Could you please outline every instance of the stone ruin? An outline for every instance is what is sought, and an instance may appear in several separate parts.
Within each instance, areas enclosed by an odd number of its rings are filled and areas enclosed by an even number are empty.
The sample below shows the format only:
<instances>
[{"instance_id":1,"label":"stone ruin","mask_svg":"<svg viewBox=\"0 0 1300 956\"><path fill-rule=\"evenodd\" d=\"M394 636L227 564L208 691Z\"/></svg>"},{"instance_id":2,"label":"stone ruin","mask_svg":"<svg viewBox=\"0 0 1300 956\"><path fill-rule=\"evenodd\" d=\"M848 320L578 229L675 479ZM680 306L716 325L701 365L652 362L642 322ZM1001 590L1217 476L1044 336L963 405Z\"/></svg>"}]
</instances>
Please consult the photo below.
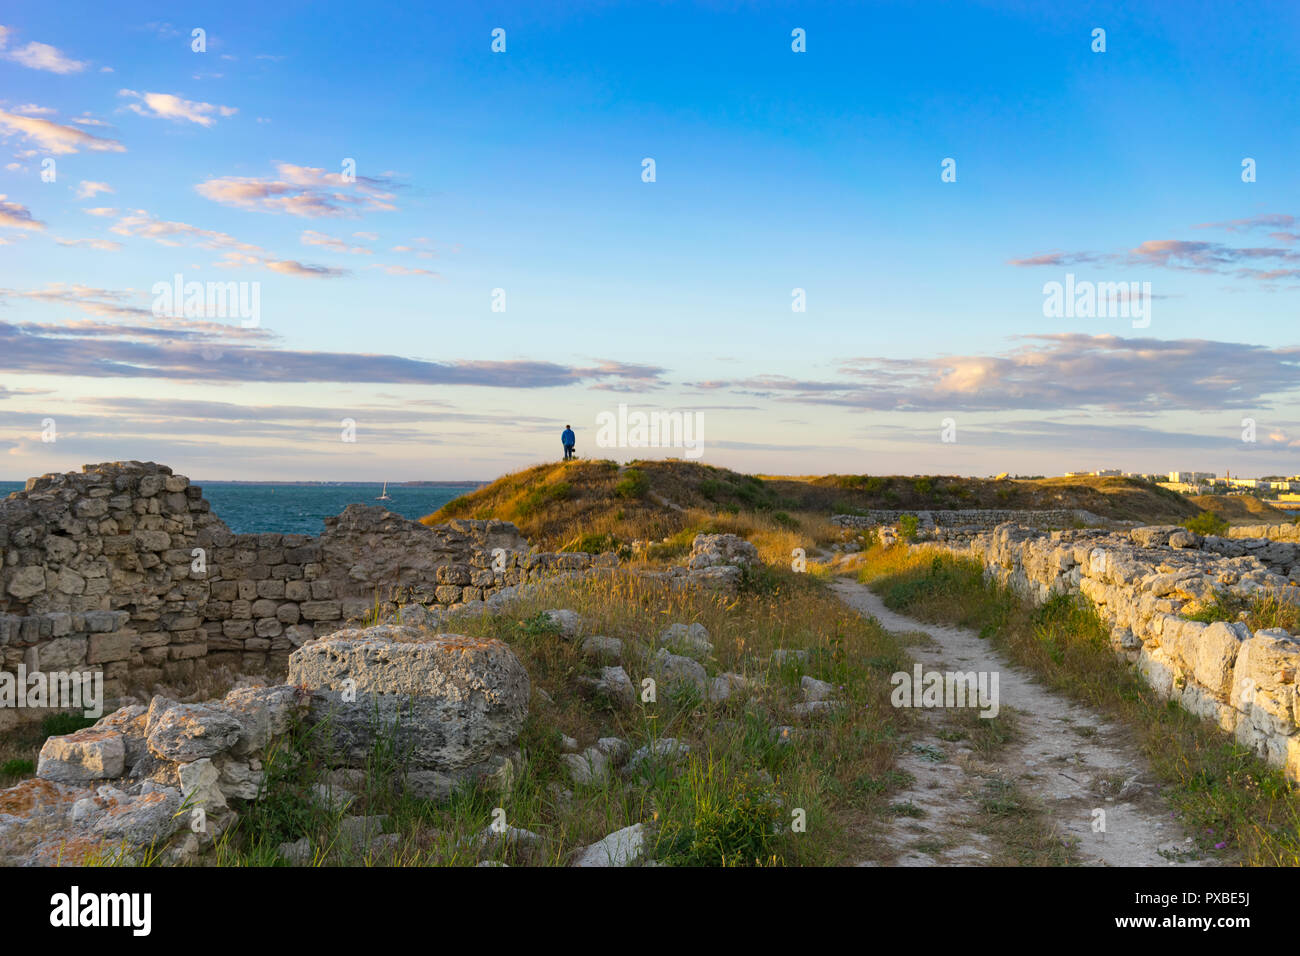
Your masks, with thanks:
<instances>
[{"instance_id":1,"label":"stone ruin","mask_svg":"<svg viewBox=\"0 0 1300 956\"><path fill-rule=\"evenodd\" d=\"M45 740L35 777L0 792L0 865L187 862L213 847L239 818L233 802L259 799L271 747L298 722L322 729L330 771L313 795L314 802L343 813L369 785L376 742L403 756L390 782L419 797L440 801L465 784L508 793L523 765L517 740L529 714L530 676L508 645L499 640L436 631L456 618L500 611L510 600L537 590L545 582L526 579L550 564L529 553L498 574L516 584L450 584L447 563L397 553L393 542L428 533L395 525L390 514L350 508L302 558L327 568L342 566L355 582L391 573L402 591L435 604L405 603L384 623L338 629L307 639L288 656L287 682L275 686L244 679L222 699L189 704L158 693L145 703L128 703L84 730ZM640 572L673 588L733 589L758 555L753 546L732 535L698 535L687 568ZM667 628L647 665L664 681L688 680L712 700L724 700L745 677L726 673L710 681L696 658L713 650L702 626L678 624ZM567 756L571 772L589 776L625 762L631 771L665 746L672 755L690 750L669 737L632 755L626 741L603 737L593 749ZM581 853L577 866L625 865L641 853L642 829L639 823L610 835ZM517 533L510 524L483 523L455 532L475 543L471 557L516 543ZM631 706L634 686L621 665L610 663L588 692ZM583 629L579 614L564 609L548 611L563 640L575 640ZM583 642L584 653L618 661L622 642L594 635ZM289 862L309 862L312 849L306 838L277 850ZM560 577L611 574L605 564L554 570ZM349 833L368 830L375 817L343 818ZM339 551L339 524L365 552ZM282 540L257 544L256 555L285 546ZM245 576L234 579L291 582L308 579ZM311 580L336 580L340 575L314 571ZM245 559L234 570L257 566Z\"/></svg>"},{"instance_id":2,"label":"stone ruin","mask_svg":"<svg viewBox=\"0 0 1300 956\"><path fill-rule=\"evenodd\" d=\"M559 573L614 565L617 556L534 552L512 523L463 519L432 528L374 506L355 504L329 519L322 535L232 533L189 479L157 463L117 462L84 466L82 473L46 474L0 502L0 671L103 673L103 694L109 700L162 683L183 688L199 680L210 666L223 665L237 673L283 675L292 650L356 621L389 617L402 605L450 607L479 603L506 588ZM42 715L38 710L0 708L0 730Z\"/></svg>"},{"instance_id":3,"label":"stone ruin","mask_svg":"<svg viewBox=\"0 0 1300 956\"><path fill-rule=\"evenodd\" d=\"M124 706L85 730L45 740L36 776L0 792L0 865L38 865L182 863L211 848L239 817L230 801L258 799L270 748L300 719L327 730L331 771L312 796L319 805L344 812L367 786L367 761L380 734L394 734L394 746L404 755L399 779L383 779L427 799L444 799L459 785L474 781L498 792L511 788L520 760L517 738L529 713L530 681L524 668L505 642L424 632L401 625L342 630L297 649L290 657L289 683L269 686L243 683L220 700L188 704L157 694L149 703Z\"/></svg>"}]
</instances>

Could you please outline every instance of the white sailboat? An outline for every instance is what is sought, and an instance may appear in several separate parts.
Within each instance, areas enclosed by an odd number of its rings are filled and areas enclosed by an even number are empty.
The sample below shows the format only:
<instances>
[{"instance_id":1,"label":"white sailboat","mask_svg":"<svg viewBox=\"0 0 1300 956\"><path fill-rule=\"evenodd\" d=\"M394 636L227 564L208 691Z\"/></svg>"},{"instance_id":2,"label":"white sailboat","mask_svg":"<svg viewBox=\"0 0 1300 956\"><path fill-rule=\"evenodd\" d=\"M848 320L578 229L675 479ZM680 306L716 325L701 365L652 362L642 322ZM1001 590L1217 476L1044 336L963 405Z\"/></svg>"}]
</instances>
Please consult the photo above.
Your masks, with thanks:
<instances>
[{"instance_id":1,"label":"white sailboat","mask_svg":"<svg viewBox=\"0 0 1300 956\"><path fill-rule=\"evenodd\" d=\"M387 484L388 483L384 482L383 489L380 496L379 496L374 500L391 500L391 496L387 495Z\"/></svg>"}]
</instances>

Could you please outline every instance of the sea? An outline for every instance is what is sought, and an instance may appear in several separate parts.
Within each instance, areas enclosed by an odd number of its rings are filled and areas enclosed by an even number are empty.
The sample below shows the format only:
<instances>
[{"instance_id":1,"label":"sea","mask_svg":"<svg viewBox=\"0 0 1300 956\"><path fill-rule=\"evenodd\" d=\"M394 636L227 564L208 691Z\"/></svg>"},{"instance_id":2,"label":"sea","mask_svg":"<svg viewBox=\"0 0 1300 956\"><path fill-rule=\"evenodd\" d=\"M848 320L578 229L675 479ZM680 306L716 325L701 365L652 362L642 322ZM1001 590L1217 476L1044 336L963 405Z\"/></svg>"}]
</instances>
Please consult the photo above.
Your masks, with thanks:
<instances>
[{"instance_id":1,"label":"sea","mask_svg":"<svg viewBox=\"0 0 1300 956\"><path fill-rule=\"evenodd\" d=\"M483 486L477 482L452 485L388 485L387 492L391 500L376 501L383 488L382 483L268 484L196 481L215 513L236 533L271 532L319 535L324 529L323 518L337 515L349 504L356 503L380 505L404 517L417 520L435 511L448 502ZM24 488L25 482L0 482L0 498Z\"/></svg>"}]
</instances>

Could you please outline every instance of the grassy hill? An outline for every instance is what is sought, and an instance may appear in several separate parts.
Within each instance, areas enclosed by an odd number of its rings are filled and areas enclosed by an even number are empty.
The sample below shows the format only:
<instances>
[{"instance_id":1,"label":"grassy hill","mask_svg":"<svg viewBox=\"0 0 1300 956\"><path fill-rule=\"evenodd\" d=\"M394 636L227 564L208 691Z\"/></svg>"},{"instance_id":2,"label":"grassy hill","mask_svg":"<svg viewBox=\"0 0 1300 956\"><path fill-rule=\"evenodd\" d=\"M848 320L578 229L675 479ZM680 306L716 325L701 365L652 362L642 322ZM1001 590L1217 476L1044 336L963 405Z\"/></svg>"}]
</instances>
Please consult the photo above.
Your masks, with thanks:
<instances>
[{"instance_id":1,"label":"grassy hill","mask_svg":"<svg viewBox=\"0 0 1300 956\"><path fill-rule=\"evenodd\" d=\"M514 522L531 542L546 548L591 551L611 549L638 539L660 542L667 537L673 550L683 549L697 531L727 531L746 535L764 550L764 542L775 552L809 541L818 544L835 539L836 531L828 522L830 515L875 509L924 510L963 508L1039 509L1082 508L1107 519L1177 524L1201 512L1185 497L1146 482L1124 478L1055 478L1035 480L991 480L944 476L863 476L785 477L744 475L727 469L681 460L638 461L622 467L613 462L587 459L538 465L506 476L452 502L422 520L431 525L457 518L495 518Z\"/></svg>"},{"instance_id":2,"label":"grassy hill","mask_svg":"<svg viewBox=\"0 0 1300 956\"><path fill-rule=\"evenodd\" d=\"M1260 499L1249 495L1206 495L1191 497L1187 499L1203 510L1211 512L1232 525L1279 524L1290 523L1296 520L1295 514L1275 507Z\"/></svg>"}]
</instances>

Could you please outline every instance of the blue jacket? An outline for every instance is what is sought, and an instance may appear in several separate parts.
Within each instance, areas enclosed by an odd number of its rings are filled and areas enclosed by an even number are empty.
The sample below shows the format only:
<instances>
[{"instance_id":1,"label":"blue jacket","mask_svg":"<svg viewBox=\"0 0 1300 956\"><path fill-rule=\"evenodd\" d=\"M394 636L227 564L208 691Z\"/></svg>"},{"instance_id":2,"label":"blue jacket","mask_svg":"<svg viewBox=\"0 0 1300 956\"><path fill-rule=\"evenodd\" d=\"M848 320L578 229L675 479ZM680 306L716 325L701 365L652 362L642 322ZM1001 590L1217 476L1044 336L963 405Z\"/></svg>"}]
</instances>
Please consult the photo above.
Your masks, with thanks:
<instances>
[{"instance_id":1,"label":"blue jacket","mask_svg":"<svg viewBox=\"0 0 1300 956\"><path fill-rule=\"evenodd\" d=\"M574 432L570 429L566 428L562 434L562 444L567 447L573 447L576 443L576 437Z\"/></svg>"}]
</instances>

